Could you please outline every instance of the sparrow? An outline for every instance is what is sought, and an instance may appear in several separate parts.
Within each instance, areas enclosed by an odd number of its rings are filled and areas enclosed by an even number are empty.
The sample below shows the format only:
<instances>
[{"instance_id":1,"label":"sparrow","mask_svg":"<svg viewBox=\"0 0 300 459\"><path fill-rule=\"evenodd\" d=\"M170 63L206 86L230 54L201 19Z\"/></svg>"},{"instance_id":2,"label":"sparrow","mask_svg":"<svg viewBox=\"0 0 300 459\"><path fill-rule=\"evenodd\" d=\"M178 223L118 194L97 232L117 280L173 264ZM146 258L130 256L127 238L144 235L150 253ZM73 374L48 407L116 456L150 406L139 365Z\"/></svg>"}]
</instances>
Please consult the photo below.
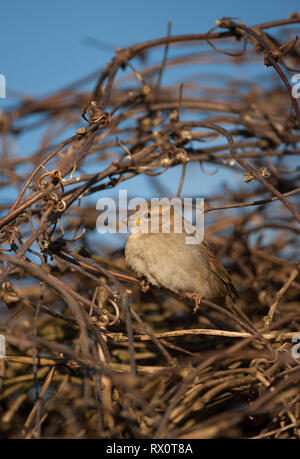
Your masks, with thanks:
<instances>
[{"instance_id":1,"label":"sparrow","mask_svg":"<svg viewBox=\"0 0 300 459\"><path fill-rule=\"evenodd\" d=\"M200 239L193 243L188 243L188 236L195 235L197 230L189 221L185 220L182 216L173 206L155 205L149 201L135 211L131 212L128 220L131 233L127 241L125 249L125 259L127 266L133 270L140 278L144 279L150 284L159 288L163 287L189 299L194 299L197 307L203 297L207 300L218 303L223 302L228 296L232 301L238 296L230 276L219 260L214 252L205 239ZM181 222L181 232L179 227Z\"/></svg>"}]
</instances>

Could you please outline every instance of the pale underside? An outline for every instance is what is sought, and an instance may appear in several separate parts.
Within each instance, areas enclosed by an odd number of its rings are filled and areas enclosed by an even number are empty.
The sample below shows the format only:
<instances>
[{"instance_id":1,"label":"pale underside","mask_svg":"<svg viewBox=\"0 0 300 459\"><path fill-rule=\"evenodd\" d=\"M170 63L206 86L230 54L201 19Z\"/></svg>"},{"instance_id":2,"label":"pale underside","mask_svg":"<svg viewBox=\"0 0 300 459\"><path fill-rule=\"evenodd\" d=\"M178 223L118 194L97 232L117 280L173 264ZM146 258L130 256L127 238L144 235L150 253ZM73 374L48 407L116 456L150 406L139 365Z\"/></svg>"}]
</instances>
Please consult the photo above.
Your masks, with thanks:
<instances>
[{"instance_id":1,"label":"pale underside","mask_svg":"<svg viewBox=\"0 0 300 459\"><path fill-rule=\"evenodd\" d=\"M144 277L153 285L159 287L164 287L181 295L194 294L196 293L204 296L207 300L216 301L222 299L227 295L234 297L235 291L228 274L217 258L212 250L204 240L201 244L185 244L186 233L176 234L172 233L166 234L142 234L138 233L129 235L125 250L126 263L130 268L137 273L139 277Z\"/></svg>"}]
</instances>

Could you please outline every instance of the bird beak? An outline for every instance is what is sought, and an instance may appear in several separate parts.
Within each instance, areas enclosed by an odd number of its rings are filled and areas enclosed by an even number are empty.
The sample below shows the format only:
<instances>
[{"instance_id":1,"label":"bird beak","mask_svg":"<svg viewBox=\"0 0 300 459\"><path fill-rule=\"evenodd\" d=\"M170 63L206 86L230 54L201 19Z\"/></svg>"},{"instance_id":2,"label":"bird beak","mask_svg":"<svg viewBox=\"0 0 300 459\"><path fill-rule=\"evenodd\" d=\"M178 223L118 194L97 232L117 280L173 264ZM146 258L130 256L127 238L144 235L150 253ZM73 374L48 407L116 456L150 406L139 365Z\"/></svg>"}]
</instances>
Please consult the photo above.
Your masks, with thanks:
<instances>
[{"instance_id":1,"label":"bird beak","mask_svg":"<svg viewBox=\"0 0 300 459\"><path fill-rule=\"evenodd\" d=\"M121 219L121 222L123 222L127 224L128 224L129 220L136 211L136 209L132 210L131 210L127 216ZM135 221L135 225L140 227L141 221L140 217L137 217Z\"/></svg>"}]
</instances>

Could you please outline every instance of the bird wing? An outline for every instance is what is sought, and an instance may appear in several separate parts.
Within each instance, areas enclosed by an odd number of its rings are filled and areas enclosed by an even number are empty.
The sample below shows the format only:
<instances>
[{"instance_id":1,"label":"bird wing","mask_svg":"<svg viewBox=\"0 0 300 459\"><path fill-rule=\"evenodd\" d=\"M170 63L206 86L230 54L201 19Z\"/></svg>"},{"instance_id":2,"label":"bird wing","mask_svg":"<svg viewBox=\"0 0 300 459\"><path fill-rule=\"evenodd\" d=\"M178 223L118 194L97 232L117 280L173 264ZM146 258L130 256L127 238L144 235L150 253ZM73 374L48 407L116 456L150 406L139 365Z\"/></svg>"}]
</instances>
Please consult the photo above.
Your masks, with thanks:
<instances>
[{"instance_id":1,"label":"bird wing","mask_svg":"<svg viewBox=\"0 0 300 459\"><path fill-rule=\"evenodd\" d=\"M209 245L204 241L202 241L201 245L204 252L210 268L225 284L228 289L230 294L234 297L238 296L230 276L217 257Z\"/></svg>"}]
</instances>

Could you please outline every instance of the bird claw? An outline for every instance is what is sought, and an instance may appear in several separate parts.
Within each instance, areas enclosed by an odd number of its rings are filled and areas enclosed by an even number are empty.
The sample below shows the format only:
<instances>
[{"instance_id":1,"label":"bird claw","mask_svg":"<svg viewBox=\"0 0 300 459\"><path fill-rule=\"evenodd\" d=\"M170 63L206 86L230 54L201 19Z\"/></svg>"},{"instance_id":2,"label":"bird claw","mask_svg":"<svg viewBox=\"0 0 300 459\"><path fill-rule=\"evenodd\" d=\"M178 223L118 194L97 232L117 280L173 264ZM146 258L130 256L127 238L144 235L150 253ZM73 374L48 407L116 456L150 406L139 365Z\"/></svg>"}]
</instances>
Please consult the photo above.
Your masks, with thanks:
<instances>
[{"instance_id":1,"label":"bird claw","mask_svg":"<svg viewBox=\"0 0 300 459\"><path fill-rule=\"evenodd\" d=\"M195 304L194 308L193 309L193 314L195 314L199 309L200 304L204 296L198 293L192 293L187 295L190 300L194 300Z\"/></svg>"},{"instance_id":2,"label":"bird claw","mask_svg":"<svg viewBox=\"0 0 300 459\"><path fill-rule=\"evenodd\" d=\"M150 288L149 282L145 279L142 279L140 283L141 288L143 293L146 293Z\"/></svg>"}]
</instances>

